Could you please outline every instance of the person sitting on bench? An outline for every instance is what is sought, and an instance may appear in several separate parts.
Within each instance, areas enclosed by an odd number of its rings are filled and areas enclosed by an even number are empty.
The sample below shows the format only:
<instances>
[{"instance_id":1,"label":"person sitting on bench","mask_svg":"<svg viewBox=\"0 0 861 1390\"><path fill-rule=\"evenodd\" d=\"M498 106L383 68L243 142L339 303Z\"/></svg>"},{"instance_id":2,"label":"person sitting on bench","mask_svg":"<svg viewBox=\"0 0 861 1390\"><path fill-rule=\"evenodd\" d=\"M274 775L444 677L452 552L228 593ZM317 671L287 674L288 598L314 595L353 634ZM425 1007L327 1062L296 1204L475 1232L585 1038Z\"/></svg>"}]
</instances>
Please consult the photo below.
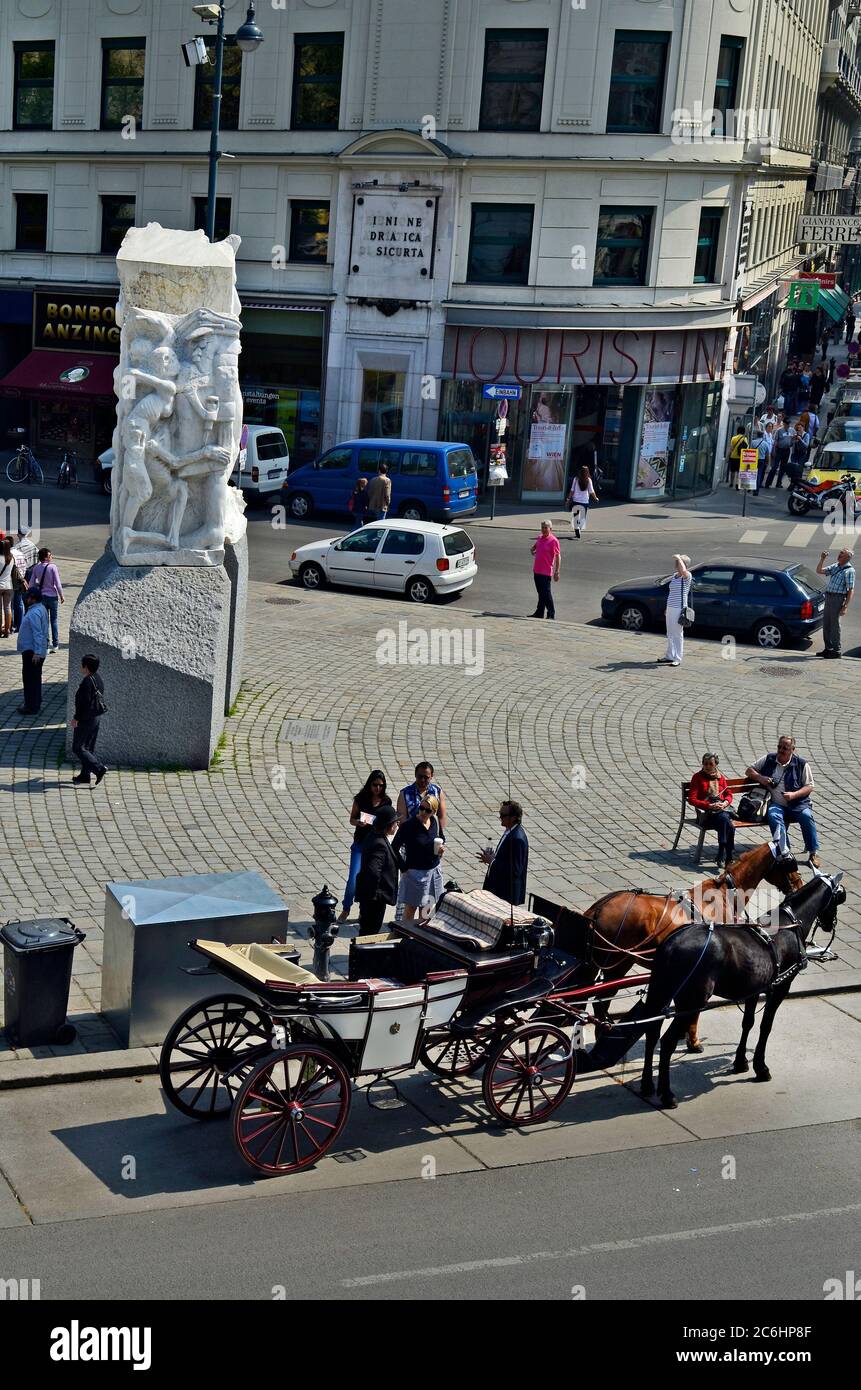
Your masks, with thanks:
<instances>
[{"instance_id":1,"label":"person sitting on bench","mask_svg":"<svg viewBox=\"0 0 861 1390\"><path fill-rule=\"evenodd\" d=\"M702 758L701 770L691 777L688 801L700 814L707 828L716 830L718 837L718 848L717 865L721 868L733 859L735 827L730 810L733 798L726 779L719 771L719 757L707 752Z\"/></svg>"}]
</instances>

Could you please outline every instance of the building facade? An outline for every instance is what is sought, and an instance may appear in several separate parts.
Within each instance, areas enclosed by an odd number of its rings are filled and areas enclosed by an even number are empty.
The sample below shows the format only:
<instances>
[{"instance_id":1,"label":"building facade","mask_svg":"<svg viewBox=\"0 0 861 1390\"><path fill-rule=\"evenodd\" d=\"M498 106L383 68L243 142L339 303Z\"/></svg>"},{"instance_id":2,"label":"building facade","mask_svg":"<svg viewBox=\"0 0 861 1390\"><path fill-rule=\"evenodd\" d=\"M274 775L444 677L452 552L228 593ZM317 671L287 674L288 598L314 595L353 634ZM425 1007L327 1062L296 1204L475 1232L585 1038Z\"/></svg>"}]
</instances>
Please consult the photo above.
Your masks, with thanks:
<instances>
[{"instance_id":1,"label":"building facade","mask_svg":"<svg viewBox=\"0 0 861 1390\"><path fill-rule=\"evenodd\" d=\"M721 452L724 367L753 353L751 312L799 259L794 229L807 189L829 0L607 0L584 6L556 0L274 0L257 11L266 42L250 56L227 43L224 88L216 234L239 234L238 282L243 308L242 386L247 420L281 424L298 463L353 435L461 439L472 446L484 482L491 448L505 448L510 499L559 501L577 463L600 461L609 494L644 499L708 490ZM212 32L177 0L9 0L0 10L0 424L26 423L37 446L73 439L84 452L103 447L110 430L111 319L117 247L129 225L203 226L213 68L184 66L180 44ZM772 140L759 113L771 106L792 116ZM225 0L228 32L245 19L245 0ZM502 410L492 388L515 387Z\"/></svg>"}]
</instances>

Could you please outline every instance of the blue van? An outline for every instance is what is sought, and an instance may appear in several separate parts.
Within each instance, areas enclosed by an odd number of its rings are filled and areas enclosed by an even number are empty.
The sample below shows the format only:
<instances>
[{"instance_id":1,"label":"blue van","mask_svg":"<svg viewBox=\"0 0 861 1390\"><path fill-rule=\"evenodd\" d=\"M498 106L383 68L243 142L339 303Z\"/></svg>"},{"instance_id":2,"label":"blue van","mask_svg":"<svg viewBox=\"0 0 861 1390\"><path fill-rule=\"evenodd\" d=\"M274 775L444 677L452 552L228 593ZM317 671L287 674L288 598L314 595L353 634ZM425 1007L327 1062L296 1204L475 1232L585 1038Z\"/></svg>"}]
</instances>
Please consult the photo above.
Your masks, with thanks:
<instances>
[{"instance_id":1,"label":"blue van","mask_svg":"<svg viewBox=\"0 0 861 1390\"><path fill-rule=\"evenodd\" d=\"M290 515L297 520L307 519L316 511L348 514L348 503L360 474L370 479L376 474L380 463L385 462L392 482L392 498L390 514L409 519L447 521L474 513L477 508L477 468L471 449L465 444L386 438L363 438L342 443L329 450L314 462L291 471L286 482L286 506Z\"/></svg>"}]
</instances>

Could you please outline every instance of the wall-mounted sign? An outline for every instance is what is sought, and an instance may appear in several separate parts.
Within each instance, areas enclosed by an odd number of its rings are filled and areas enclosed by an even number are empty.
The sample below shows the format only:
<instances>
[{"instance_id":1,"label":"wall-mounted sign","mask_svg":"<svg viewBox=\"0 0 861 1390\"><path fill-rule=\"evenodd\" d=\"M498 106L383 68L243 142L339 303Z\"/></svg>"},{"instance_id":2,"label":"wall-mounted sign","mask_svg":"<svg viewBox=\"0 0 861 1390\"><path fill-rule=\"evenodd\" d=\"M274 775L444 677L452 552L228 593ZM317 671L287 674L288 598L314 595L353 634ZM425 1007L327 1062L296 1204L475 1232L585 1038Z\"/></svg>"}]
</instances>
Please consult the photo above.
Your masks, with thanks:
<instances>
[{"instance_id":1,"label":"wall-mounted sign","mask_svg":"<svg viewBox=\"0 0 861 1390\"><path fill-rule=\"evenodd\" d=\"M721 380L726 339L726 330L653 331L582 329L523 329L494 326L472 327L449 326L445 339L443 369L446 376L478 380L501 392L512 388L500 383L513 378L521 384L547 386L561 383L620 386L651 383L670 385Z\"/></svg>"},{"instance_id":2,"label":"wall-mounted sign","mask_svg":"<svg viewBox=\"0 0 861 1390\"><path fill-rule=\"evenodd\" d=\"M429 298L434 265L435 228L438 198L422 190L408 193L385 188L366 190L355 196L350 254L349 294L360 296L384 296L388 298Z\"/></svg>"},{"instance_id":3,"label":"wall-mounted sign","mask_svg":"<svg viewBox=\"0 0 861 1390\"><path fill-rule=\"evenodd\" d=\"M820 289L818 283L800 280L790 283L789 295L787 303L789 309L796 311L818 310Z\"/></svg>"},{"instance_id":4,"label":"wall-mounted sign","mask_svg":"<svg viewBox=\"0 0 861 1390\"><path fill-rule=\"evenodd\" d=\"M801 215L798 222L797 241L824 245L861 245L861 216L851 215L811 215Z\"/></svg>"},{"instance_id":5,"label":"wall-mounted sign","mask_svg":"<svg viewBox=\"0 0 861 1390\"><path fill-rule=\"evenodd\" d=\"M33 309L33 347L39 349L58 349L68 352L70 347L86 347L88 353L106 353L117 355L119 351L120 331L115 321L116 295L99 295L80 291L59 289L51 292L35 291Z\"/></svg>"},{"instance_id":6,"label":"wall-mounted sign","mask_svg":"<svg viewBox=\"0 0 861 1390\"><path fill-rule=\"evenodd\" d=\"M820 289L832 289L836 288L836 272L799 272L796 278L802 281L814 281L819 285Z\"/></svg>"}]
</instances>

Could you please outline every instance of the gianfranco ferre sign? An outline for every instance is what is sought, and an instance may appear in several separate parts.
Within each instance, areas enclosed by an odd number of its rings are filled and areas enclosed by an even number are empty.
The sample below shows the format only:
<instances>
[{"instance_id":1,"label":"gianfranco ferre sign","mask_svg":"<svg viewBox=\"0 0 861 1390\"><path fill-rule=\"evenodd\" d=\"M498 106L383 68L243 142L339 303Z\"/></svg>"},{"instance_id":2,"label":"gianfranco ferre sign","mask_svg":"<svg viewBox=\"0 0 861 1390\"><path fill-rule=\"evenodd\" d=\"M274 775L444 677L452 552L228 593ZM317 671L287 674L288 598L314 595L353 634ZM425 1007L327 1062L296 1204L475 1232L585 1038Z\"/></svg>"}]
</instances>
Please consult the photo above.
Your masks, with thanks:
<instances>
[{"instance_id":1,"label":"gianfranco ferre sign","mask_svg":"<svg viewBox=\"0 0 861 1390\"><path fill-rule=\"evenodd\" d=\"M798 222L797 241L827 245L861 245L861 216L843 215L801 215Z\"/></svg>"},{"instance_id":2,"label":"gianfranco ferre sign","mask_svg":"<svg viewBox=\"0 0 861 1390\"><path fill-rule=\"evenodd\" d=\"M115 321L116 295L88 294L86 291L60 290L46 292L37 291L34 295L33 320L33 348L66 350L85 347L89 353L106 353L115 355L119 353L120 330Z\"/></svg>"},{"instance_id":3,"label":"gianfranco ferre sign","mask_svg":"<svg viewBox=\"0 0 861 1390\"><path fill-rule=\"evenodd\" d=\"M355 196L350 257L350 293L365 296L427 298L433 273L437 198L423 190L407 193L383 188L379 190L367 190Z\"/></svg>"}]
</instances>

